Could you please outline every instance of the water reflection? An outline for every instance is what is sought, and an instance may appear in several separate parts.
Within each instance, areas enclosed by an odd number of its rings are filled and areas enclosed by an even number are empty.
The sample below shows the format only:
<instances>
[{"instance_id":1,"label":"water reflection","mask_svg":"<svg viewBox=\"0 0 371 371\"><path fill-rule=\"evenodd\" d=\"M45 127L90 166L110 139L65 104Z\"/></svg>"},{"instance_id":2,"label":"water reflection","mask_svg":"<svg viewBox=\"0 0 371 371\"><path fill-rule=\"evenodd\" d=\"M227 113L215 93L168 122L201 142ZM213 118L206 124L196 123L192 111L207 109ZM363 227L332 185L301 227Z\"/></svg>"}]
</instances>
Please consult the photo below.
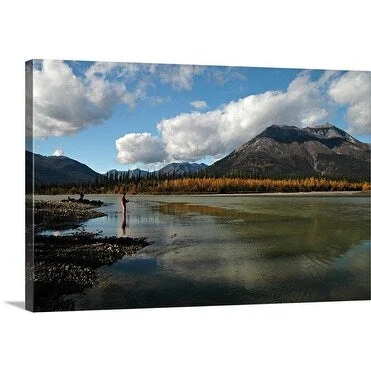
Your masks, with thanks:
<instances>
[{"instance_id":1,"label":"water reflection","mask_svg":"<svg viewBox=\"0 0 371 371\"><path fill-rule=\"evenodd\" d=\"M122 236L125 236L126 234L126 229L127 223L126 212L124 213L123 214L121 227L122 231Z\"/></svg>"},{"instance_id":2,"label":"water reflection","mask_svg":"<svg viewBox=\"0 0 371 371\"><path fill-rule=\"evenodd\" d=\"M123 216L116 199L107 197L106 217L91 220L83 225L86 230L103 230L103 234L136 237L147 237L153 243L136 256L124 259L110 267L105 267L100 270L103 279L98 287L88 290L82 295L75 295L76 307L84 309L187 305L222 304L360 299L370 299L370 218L368 197L296 197L274 196L255 197L140 196L132 196L126 212Z\"/></svg>"},{"instance_id":3,"label":"water reflection","mask_svg":"<svg viewBox=\"0 0 371 371\"><path fill-rule=\"evenodd\" d=\"M250 291L262 290L267 292L266 301L333 300L333 290L328 290L327 285L336 286L339 276L334 280L333 258L345 258L347 251L355 247L360 241L370 239L367 224L357 223L344 223L343 218L328 217L328 209L324 215L321 208L314 205L310 216L293 218L285 214L264 214L264 208L258 213L246 212L194 205L177 204L159 206L161 212L177 215L204 215L217 216L216 227L209 223L207 235L211 243L196 243L185 249L167 251L160 257L163 269L181 277L186 277L204 284L209 283L227 284L239 291L242 287ZM343 271L342 278L347 288L343 293L343 299L348 298L347 294L358 290L358 296L365 298L369 297L369 291L364 287L359 291L359 282L365 280L369 273L369 265L365 264L356 274L351 270ZM366 251L369 255L369 245Z\"/></svg>"}]
</instances>

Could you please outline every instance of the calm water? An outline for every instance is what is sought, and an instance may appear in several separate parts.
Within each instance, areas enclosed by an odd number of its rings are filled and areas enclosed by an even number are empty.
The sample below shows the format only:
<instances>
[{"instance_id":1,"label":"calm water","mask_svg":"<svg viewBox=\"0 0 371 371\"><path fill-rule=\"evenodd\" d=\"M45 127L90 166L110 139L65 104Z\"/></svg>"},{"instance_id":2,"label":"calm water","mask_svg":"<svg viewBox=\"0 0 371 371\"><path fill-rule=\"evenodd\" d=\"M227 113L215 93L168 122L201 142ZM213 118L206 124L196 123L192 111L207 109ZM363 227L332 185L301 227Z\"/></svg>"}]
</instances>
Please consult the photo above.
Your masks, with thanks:
<instances>
[{"instance_id":1,"label":"calm water","mask_svg":"<svg viewBox=\"0 0 371 371\"><path fill-rule=\"evenodd\" d=\"M125 226L120 208L120 196L85 195L89 199L99 199L108 204L100 208L108 216L91 220L83 224L84 230L95 232L99 230L105 235L146 237L153 243L135 256L125 258L111 266L102 267L98 271L102 279L99 286L69 297L75 299L76 309L86 309L225 304L316 301L333 300L354 300L370 298L370 199L366 196L300 196L296 195L220 196L130 196ZM61 196L40 196L40 198L61 199Z\"/></svg>"}]
</instances>

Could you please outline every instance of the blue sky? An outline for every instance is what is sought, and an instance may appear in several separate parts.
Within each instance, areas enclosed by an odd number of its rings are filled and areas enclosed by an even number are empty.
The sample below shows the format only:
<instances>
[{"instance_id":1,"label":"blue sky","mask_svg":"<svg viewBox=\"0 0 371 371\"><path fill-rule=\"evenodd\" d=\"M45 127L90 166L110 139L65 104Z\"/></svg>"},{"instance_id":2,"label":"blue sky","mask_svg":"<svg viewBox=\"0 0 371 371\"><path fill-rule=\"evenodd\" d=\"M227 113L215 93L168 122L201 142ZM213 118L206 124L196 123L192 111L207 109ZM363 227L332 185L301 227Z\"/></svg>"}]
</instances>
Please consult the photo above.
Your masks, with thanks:
<instances>
[{"instance_id":1,"label":"blue sky","mask_svg":"<svg viewBox=\"0 0 371 371\"><path fill-rule=\"evenodd\" d=\"M96 171L103 172L114 168L122 170L138 167L151 170L159 168L170 162L183 161L212 163L258 134L271 124L286 124L304 127L329 122L349 132L361 141L370 142L369 106L370 86L369 72L358 72L287 69L162 65L40 60L34 62L34 127L26 132L33 137L33 152L45 155L62 154L86 164Z\"/></svg>"}]
</instances>

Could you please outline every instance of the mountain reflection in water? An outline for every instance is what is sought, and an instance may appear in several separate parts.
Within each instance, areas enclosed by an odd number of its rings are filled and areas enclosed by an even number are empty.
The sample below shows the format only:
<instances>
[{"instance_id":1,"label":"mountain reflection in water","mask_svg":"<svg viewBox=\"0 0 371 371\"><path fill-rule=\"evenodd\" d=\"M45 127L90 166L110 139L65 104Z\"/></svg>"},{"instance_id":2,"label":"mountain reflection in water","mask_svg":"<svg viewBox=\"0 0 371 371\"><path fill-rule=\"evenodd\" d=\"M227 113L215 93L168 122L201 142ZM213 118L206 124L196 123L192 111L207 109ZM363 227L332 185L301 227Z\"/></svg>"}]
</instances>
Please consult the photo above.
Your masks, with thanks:
<instances>
[{"instance_id":1,"label":"mountain reflection in water","mask_svg":"<svg viewBox=\"0 0 371 371\"><path fill-rule=\"evenodd\" d=\"M82 294L71 295L77 309L123 308L142 307L291 302L370 299L370 205L368 196L277 196L131 196L125 224L120 213L118 196L94 195L109 204L101 209L108 216L90 220L83 225L86 231L102 230L105 235L126 235L132 237L147 237L153 243L135 256L127 257L111 266L101 268L99 272L101 279L100 284Z\"/></svg>"}]
</instances>

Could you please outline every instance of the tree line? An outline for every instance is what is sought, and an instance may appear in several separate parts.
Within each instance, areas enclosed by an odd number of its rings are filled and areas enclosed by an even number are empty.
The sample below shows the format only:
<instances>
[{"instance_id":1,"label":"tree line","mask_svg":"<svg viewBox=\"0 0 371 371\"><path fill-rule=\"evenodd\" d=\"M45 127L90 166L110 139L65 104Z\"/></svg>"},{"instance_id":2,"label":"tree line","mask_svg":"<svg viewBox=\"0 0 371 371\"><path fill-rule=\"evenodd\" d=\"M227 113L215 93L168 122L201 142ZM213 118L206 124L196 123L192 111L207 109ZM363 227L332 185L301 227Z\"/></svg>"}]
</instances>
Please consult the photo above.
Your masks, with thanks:
<instances>
[{"instance_id":1,"label":"tree line","mask_svg":"<svg viewBox=\"0 0 371 371\"><path fill-rule=\"evenodd\" d=\"M133 194L174 194L197 193L251 193L274 192L300 192L323 191L367 191L371 190L370 182L359 180L352 181L343 179L328 179L320 177L280 179L275 179L222 176L216 177L185 174L179 177L175 176L154 176L150 173L140 174L131 177L129 173L112 173L102 176L97 176L94 181L69 184L56 183L45 185L35 185L34 194L70 194L72 195L81 193L116 194L125 192Z\"/></svg>"}]
</instances>

